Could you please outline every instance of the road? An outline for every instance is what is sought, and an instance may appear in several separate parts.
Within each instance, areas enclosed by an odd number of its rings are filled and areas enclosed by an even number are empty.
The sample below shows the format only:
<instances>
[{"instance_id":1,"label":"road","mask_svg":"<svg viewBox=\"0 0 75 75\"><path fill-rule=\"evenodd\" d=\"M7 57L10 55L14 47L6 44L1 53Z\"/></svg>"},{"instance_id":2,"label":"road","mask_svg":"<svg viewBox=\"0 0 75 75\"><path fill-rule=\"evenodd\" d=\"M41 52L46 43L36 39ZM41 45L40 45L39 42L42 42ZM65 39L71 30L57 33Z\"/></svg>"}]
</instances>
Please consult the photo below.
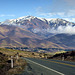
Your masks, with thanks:
<instances>
[{"instance_id":1,"label":"road","mask_svg":"<svg viewBox=\"0 0 75 75\"><path fill-rule=\"evenodd\" d=\"M23 58L26 60L27 60L28 63L31 69L31 70L34 74L31 75L75 75L75 62L62 61L58 60L44 59L28 58Z\"/></svg>"}]
</instances>

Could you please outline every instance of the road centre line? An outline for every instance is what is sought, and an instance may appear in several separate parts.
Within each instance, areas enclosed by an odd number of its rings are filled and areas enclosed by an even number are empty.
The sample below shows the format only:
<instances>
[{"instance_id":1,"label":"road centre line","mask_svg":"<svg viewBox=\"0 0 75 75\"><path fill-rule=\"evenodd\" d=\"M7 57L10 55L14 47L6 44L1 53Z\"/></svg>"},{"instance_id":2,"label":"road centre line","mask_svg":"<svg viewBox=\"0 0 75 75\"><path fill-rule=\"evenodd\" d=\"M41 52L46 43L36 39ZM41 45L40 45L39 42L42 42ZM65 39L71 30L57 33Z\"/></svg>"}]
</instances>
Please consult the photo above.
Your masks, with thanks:
<instances>
[{"instance_id":1,"label":"road centre line","mask_svg":"<svg viewBox=\"0 0 75 75\"><path fill-rule=\"evenodd\" d=\"M68 64L60 62L59 62L48 60L40 59L42 60L52 62L65 65L73 67L75 67L75 65Z\"/></svg>"}]
</instances>

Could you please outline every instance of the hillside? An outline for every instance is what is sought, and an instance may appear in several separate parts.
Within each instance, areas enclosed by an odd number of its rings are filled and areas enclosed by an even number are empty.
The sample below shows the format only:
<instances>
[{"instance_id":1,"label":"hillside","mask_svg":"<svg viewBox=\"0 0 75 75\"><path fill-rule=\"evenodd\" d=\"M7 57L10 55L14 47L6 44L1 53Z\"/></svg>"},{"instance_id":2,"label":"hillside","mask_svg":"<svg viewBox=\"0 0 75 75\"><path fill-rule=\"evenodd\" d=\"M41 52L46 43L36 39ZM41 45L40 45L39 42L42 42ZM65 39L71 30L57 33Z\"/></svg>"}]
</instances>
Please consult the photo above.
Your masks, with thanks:
<instances>
[{"instance_id":1,"label":"hillside","mask_svg":"<svg viewBox=\"0 0 75 75\"><path fill-rule=\"evenodd\" d=\"M0 27L1 31L0 29L1 36L0 41L0 47L33 47L31 48L38 47L49 47L54 48L52 47L56 48L59 47L60 48L64 48L62 47L61 46L45 40L41 40L43 39L39 36L29 31L22 28L17 27L15 26L1 25Z\"/></svg>"},{"instance_id":2,"label":"hillside","mask_svg":"<svg viewBox=\"0 0 75 75\"><path fill-rule=\"evenodd\" d=\"M69 52L61 53L56 54L49 58L50 59L60 60L65 61L63 60L67 61L71 61L75 62L75 51L67 51ZM63 58L64 56L64 60Z\"/></svg>"},{"instance_id":3,"label":"hillside","mask_svg":"<svg viewBox=\"0 0 75 75\"><path fill-rule=\"evenodd\" d=\"M54 36L52 36L52 37L47 39L48 41L58 44L63 47L68 48L75 48L75 35L65 34L58 34Z\"/></svg>"}]
</instances>

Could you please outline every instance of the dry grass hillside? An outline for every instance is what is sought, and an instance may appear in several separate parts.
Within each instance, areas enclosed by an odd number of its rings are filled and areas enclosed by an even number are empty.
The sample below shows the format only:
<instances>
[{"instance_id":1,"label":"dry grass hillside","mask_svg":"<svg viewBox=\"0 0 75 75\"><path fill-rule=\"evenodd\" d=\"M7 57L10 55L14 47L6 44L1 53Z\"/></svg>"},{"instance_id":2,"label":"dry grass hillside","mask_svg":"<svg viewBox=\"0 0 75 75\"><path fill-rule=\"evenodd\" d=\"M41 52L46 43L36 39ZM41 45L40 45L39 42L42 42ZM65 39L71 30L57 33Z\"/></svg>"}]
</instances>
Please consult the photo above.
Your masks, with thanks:
<instances>
[{"instance_id":1,"label":"dry grass hillside","mask_svg":"<svg viewBox=\"0 0 75 75\"><path fill-rule=\"evenodd\" d=\"M21 58L21 56L26 57L34 57L39 56L39 54L30 52L26 52L22 51L9 49L1 48L0 49L0 75L13 75L21 73L24 69L27 64L27 62ZM13 56L14 63L14 67L12 69L11 66L11 56ZM19 56L17 60L16 54L18 53L18 57Z\"/></svg>"},{"instance_id":2,"label":"dry grass hillside","mask_svg":"<svg viewBox=\"0 0 75 75\"><path fill-rule=\"evenodd\" d=\"M19 47L29 47L33 48L37 47L48 48L63 48L63 47L59 45L46 40L43 40L44 37L41 37L36 34L33 33L25 29L14 26L2 25L0 27L0 47L16 47L14 46Z\"/></svg>"},{"instance_id":3,"label":"dry grass hillside","mask_svg":"<svg viewBox=\"0 0 75 75\"><path fill-rule=\"evenodd\" d=\"M69 52L61 53L57 53L51 57L48 58L51 59L62 60L64 56L64 60L67 61L71 61L75 62L75 51L67 51Z\"/></svg>"}]
</instances>

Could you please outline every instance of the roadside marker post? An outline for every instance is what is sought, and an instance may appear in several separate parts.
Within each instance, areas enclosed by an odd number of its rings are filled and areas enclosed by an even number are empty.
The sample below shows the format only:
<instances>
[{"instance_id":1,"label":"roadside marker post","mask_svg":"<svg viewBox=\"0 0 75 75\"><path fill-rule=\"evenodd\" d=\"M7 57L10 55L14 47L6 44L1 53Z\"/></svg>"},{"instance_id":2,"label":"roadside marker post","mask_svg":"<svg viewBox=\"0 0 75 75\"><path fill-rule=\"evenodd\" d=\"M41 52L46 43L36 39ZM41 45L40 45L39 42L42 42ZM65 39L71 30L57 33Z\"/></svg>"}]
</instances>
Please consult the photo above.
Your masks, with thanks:
<instances>
[{"instance_id":1,"label":"roadside marker post","mask_svg":"<svg viewBox=\"0 0 75 75\"><path fill-rule=\"evenodd\" d=\"M46 58L47 60L47 55Z\"/></svg>"},{"instance_id":2,"label":"roadside marker post","mask_svg":"<svg viewBox=\"0 0 75 75\"><path fill-rule=\"evenodd\" d=\"M13 56L11 56L11 68L13 68Z\"/></svg>"},{"instance_id":3,"label":"roadside marker post","mask_svg":"<svg viewBox=\"0 0 75 75\"><path fill-rule=\"evenodd\" d=\"M62 61L64 61L64 56L63 54Z\"/></svg>"}]
</instances>

